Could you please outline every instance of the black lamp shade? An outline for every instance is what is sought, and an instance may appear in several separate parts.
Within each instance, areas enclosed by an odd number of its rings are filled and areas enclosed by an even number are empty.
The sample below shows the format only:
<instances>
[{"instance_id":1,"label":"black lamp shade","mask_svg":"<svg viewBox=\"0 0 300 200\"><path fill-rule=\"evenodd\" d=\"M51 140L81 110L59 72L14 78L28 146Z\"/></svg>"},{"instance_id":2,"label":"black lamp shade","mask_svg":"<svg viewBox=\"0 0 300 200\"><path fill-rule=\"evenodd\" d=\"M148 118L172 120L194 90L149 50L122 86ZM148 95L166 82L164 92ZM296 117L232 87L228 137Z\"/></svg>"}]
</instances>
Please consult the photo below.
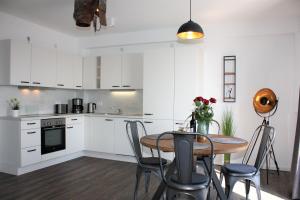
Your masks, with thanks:
<instances>
[{"instance_id":1,"label":"black lamp shade","mask_svg":"<svg viewBox=\"0 0 300 200\"><path fill-rule=\"evenodd\" d=\"M200 25L196 23L191 20L189 20L189 21L183 24L179 29L177 33L177 37L181 39L199 39L204 37L204 33Z\"/></svg>"}]
</instances>

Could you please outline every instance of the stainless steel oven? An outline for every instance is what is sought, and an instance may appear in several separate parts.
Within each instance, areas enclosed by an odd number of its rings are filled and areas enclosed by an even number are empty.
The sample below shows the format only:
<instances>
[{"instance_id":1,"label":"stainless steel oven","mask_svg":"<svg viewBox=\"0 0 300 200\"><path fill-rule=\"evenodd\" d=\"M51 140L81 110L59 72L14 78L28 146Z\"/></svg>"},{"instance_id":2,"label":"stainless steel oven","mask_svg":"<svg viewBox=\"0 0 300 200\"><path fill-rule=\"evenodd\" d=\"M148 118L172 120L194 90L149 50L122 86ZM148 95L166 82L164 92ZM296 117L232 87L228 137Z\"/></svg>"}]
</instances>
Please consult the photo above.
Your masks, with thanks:
<instances>
[{"instance_id":1,"label":"stainless steel oven","mask_svg":"<svg viewBox=\"0 0 300 200\"><path fill-rule=\"evenodd\" d=\"M66 118L52 118L48 119L42 119L41 122L41 155L57 151L63 150L66 148L65 119Z\"/></svg>"}]
</instances>

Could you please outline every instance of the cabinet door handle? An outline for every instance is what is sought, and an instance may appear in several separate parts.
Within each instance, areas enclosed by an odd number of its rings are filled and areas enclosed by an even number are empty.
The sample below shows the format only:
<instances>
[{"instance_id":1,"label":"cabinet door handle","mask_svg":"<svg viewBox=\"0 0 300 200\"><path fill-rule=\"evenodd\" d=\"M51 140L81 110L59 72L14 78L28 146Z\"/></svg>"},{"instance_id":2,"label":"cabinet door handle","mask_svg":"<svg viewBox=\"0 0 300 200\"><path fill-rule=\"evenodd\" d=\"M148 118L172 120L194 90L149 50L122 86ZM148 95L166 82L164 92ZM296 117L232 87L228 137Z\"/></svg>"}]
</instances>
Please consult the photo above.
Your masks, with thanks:
<instances>
[{"instance_id":1,"label":"cabinet door handle","mask_svg":"<svg viewBox=\"0 0 300 200\"><path fill-rule=\"evenodd\" d=\"M120 87L120 86L113 85L112 87L115 88Z\"/></svg>"},{"instance_id":2,"label":"cabinet door handle","mask_svg":"<svg viewBox=\"0 0 300 200\"><path fill-rule=\"evenodd\" d=\"M33 152L37 150L35 149L31 149L33 150L27 150L27 152Z\"/></svg>"},{"instance_id":3,"label":"cabinet door handle","mask_svg":"<svg viewBox=\"0 0 300 200\"><path fill-rule=\"evenodd\" d=\"M27 81L21 81L21 83L24 83L29 84L29 82Z\"/></svg>"},{"instance_id":4,"label":"cabinet door handle","mask_svg":"<svg viewBox=\"0 0 300 200\"><path fill-rule=\"evenodd\" d=\"M131 121L129 120L124 120L125 123L126 121L126 123Z\"/></svg>"},{"instance_id":5,"label":"cabinet door handle","mask_svg":"<svg viewBox=\"0 0 300 200\"><path fill-rule=\"evenodd\" d=\"M150 116L154 114L151 113L144 113L144 115Z\"/></svg>"},{"instance_id":6,"label":"cabinet door handle","mask_svg":"<svg viewBox=\"0 0 300 200\"><path fill-rule=\"evenodd\" d=\"M72 129L73 127L72 125L71 127L67 127L68 129Z\"/></svg>"},{"instance_id":7,"label":"cabinet door handle","mask_svg":"<svg viewBox=\"0 0 300 200\"><path fill-rule=\"evenodd\" d=\"M34 84L40 85L42 83L38 82L31 82Z\"/></svg>"},{"instance_id":8,"label":"cabinet door handle","mask_svg":"<svg viewBox=\"0 0 300 200\"><path fill-rule=\"evenodd\" d=\"M127 88L132 86L129 85L124 85L121 87L126 87Z\"/></svg>"},{"instance_id":9,"label":"cabinet door handle","mask_svg":"<svg viewBox=\"0 0 300 200\"><path fill-rule=\"evenodd\" d=\"M105 121L114 121L111 119L105 119Z\"/></svg>"},{"instance_id":10,"label":"cabinet door handle","mask_svg":"<svg viewBox=\"0 0 300 200\"><path fill-rule=\"evenodd\" d=\"M177 125L183 125L185 123L174 123Z\"/></svg>"},{"instance_id":11,"label":"cabinet door handle","mask_svg":"<svg viewBox=\"0 0 300 200\"><path fill-rule=\"evenodd\" d=\"M77 121L79 119L74 118L72 119L70 120L72 121Z\"/></svg>"},{"instance_id":12,"label":"cabinet door handle","mask_svg":"<svg viewBox=\"0 0 300 200\"><path fill-rule=\"evenodd\" d=\"M149 124L154 123L150 121L145 121L143 122Z\"/></svg>"},{"instance_id":13,"label":"cabinet door handle","mask_svg":"<svg viewBox=\"0 0 300 200\"><path fill-rule=\"evenodd\" d=\"M33 131L31 132L27 132L27 134L35 134L37 132Z\"/></svg>"},{"instance_id":14,"label":"cabinet door handle","mask_svg":"<svg viewBox=\"0 0 300 200\"><path fill-rule=\"evenodd\" d=\"M83 86L76 86L77 88L81 88Z\"/></svg>"},{"instance_id":15,"label":"cabinet door handle","mask_svg":"<svg viewBox=\"0 0 300 200\"><path fill-rule=\"evenodd\" d=\"M35 125L37 123L27 123L27 125Z\"/></svg>"},{"instance_id":16,"label":"cabinet door handle","mask_svg":"<svg viewBox=\"0 0 300 200\"><path fill-rule=\"evenodd\" d=\"M64 84L57 84L57 86L64 86Z\"/></svg>"}]
</instances>

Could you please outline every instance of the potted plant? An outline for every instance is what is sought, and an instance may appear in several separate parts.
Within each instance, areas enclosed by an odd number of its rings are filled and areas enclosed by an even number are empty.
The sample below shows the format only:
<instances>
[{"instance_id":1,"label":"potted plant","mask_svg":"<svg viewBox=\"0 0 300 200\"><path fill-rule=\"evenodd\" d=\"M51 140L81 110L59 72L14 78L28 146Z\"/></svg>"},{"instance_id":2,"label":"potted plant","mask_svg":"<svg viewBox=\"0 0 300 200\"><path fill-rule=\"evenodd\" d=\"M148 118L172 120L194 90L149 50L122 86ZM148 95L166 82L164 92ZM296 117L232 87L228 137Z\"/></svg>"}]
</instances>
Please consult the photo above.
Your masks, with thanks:
<instances>
[{"instance_id":1,"label":"potted plant","mask_svg":"<svg viewBox=\"0 0 300 200\"><path fill-rule=\"evenodd\" d=\"M222 121L221 126L223 135L228 136L233 136L235 133L234 123L233 118L233 114L231 110L225 110L222 117ZM224 162L225 164L230 163L230 160L231 154L224 154Z\"/></svg>"},{"instance_id":2,"label":"potted plant","mask_svg":"<svg viewBox=\"0 0 300 200\"><path fill-rule=\"evenodd\" d=\"M213 110L212 105L216 103L216 99L214 98L206 99L200 96L194 99L195 108L194 112L195 114L195 118L197 122L197 132L203 134L208 134L209 126L209 125L213 118L214 114Z\"/></svg>"},{"instance_id":3,"label":"potted plant","mask_svg":"<svg viewBox=\"0 0 300 200\"><path fill-rule=\"evenodd\" d=\"M11 109L11 116L14 117L18 117L19 115L20 103L18 99L17 98L13 98L8 101L8 102Z\"/></svg>"}]
</instances>

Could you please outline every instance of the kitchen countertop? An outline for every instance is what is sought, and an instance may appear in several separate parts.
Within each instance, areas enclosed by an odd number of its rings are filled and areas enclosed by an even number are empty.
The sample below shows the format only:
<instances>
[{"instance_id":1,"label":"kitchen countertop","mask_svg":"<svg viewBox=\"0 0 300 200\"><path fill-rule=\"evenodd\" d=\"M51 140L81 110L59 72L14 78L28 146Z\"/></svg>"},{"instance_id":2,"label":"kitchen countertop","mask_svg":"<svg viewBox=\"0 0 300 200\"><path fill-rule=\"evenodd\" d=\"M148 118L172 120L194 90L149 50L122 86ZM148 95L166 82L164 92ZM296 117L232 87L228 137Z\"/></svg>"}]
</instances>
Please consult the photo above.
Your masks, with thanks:
<instances>
[{"instance_id":1,"label":"kitchen countertop","mask_svg":"<svg viewBox=\"0 0 300 200\"><path fill-rule=\"evenodd\" d=\"M39 114L25 115L21 115L17 117L5 116L0 116L0 120L32 120L39 119L58 118L62 117L81 116L97 116L101 117L118 118L142 118L143 116L142 114L138 113L125 113L121 114L105 113L82 113L78 114L72 113L69 113L65 114Z\"/></svg>"}]
</instances>

